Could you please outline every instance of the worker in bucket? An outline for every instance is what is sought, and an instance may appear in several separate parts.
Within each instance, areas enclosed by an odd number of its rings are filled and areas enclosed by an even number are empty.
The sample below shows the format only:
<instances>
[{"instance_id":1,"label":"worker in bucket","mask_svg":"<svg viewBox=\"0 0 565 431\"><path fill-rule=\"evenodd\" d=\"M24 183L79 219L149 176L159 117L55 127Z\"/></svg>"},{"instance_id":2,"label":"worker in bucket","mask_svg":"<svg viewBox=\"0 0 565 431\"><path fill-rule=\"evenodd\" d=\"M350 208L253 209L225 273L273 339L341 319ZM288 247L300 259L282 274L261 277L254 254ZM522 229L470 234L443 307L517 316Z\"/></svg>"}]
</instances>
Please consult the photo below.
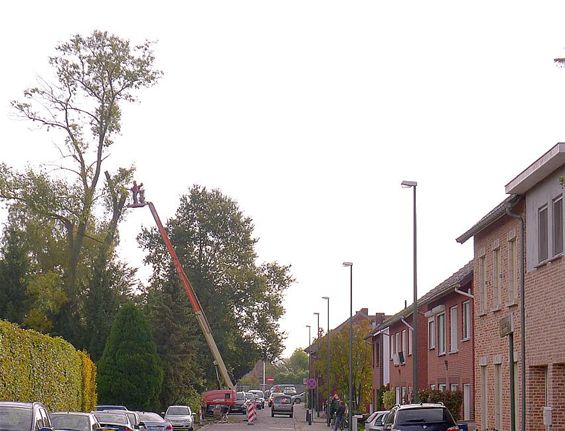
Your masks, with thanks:
<instances>
[{"instance_id":1,"label":"worker in bucket","mask_svg":"<svg viewBox=\"0 0 565 431\"><path fill-rule=\"evenodd\" d=\"M137 205L140 203L145 203L145 199L143 187L143 182L138 185L136 181L134 179L133 184L133 185L130 189L132 193L133 201L133 205Z\"/></svg>"}]
</instances>

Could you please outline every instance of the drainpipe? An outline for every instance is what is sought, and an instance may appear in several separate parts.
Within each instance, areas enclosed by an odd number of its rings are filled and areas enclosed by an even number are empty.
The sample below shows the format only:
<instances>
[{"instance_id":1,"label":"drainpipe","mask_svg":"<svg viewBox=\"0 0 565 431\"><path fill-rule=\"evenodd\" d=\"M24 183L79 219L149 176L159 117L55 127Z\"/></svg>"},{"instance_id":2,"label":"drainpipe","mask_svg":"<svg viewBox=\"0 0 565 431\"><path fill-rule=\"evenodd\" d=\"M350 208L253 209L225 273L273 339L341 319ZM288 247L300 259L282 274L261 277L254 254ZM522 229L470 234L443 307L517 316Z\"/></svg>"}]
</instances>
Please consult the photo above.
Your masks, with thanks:
<instances>
[{"instance_id":1,"label":"drainpipe","mask_svg":"<svg viewBox=\"0 0 565 431\"><path fill-rule=\"evenodd\" d=\"M526 231L525 220L521 215L511 212L512 206L508 205L506 209L506 214L512 218L519 219L521 223L520 260L520 320L521 326L520 330L521 342L521 351L520 355L521 371L521 383L522 389L521 404L522 408L521 415L521 430L526 431L526 376L525 378L526 372L525 370L526 366L525 354L526 356L525 343L525 281L524 277L525 271L524 265L525 259L525 247ZM509 365L512 367L515 365L511 364Z\"/></svg>"}]
</instances>

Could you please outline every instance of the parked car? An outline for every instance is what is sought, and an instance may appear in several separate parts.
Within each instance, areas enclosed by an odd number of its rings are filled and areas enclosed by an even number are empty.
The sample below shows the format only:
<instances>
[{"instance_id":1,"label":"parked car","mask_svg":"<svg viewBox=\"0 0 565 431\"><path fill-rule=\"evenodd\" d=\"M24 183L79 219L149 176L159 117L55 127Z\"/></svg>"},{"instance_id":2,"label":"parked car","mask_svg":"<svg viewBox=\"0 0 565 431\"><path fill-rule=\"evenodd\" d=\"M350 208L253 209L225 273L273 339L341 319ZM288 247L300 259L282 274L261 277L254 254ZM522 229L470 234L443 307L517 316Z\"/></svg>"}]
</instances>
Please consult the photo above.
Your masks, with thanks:
<instances>
[{"instance_id":1,"label":"parked car","mask_svg":"<svg viewBox=\"0 0 565 431\"><path fill-rule=\"evenodd\" d=\"M125 411L117 410L110 411L98 411L92 412L102 427L103 428L109 428L114 430L125 431L135 431L134 427Z\"/></svg>"},{"instance_id":2,"label":"parked car","mask_svg":"<svg viewBox=\"0 0 565 431\"><path fill-rule=\"evenodd\" d=\"M127 410L129 409L125 406L119 405L97 405L95 408L96 411L101 411L120 410Z\"/></svg>"},{"instance_id":3,"label":"parked car","mask_svg":"<svg viewBox=\"0 0 565 431\"><path fill-rule=\"evenodd\" d=\"M289 395L296 395L297 393L296 388L293 386L283 386L283 393Z\"/></svg>"},{"instance_id":4,"label":"parked car","mask_svg":"<svg viewBox=\"0 0 565 431\"><path fill-rule=\"evenodd\" d=\"M104 430L96 418L92 413L76 412L55 412L50 414L50 417L54 430L92 431L99 431Z\"/></svg>"},{"instance_id":5,"label":"parked car","mask_svg":"<svg viewBox=\"0 0 565 431\"><path fill-rule=\"evenodd\" d=\"M247 409L248 398L245 392L237 392L236 395L236 399L234 403L230 408L230 412L233 413L246 413Z\"/></svg>"},{"instance_id":6,"label":"parked car","mask_svg":"<svg viewBox=\"0 0 565 431\"><path fill-rule=\"evenodd\" d=\"M168 407L165 413L164 419L170 422L172 426L174 431L193 431L193 425L194 421L193 414L189 406L185 405L174 405Z\"/></svg>"},{"instance_id":7,"label":"parked car","mask_svg":"<svg viewBox=\"0 0 565 431\"><path fill-rule=\"evenodd\" d=\"M265 394L260 390L250 390L249 392L255 395L257 399L258 407L258 408L263 409L265 406Z\"/></svg>"},{"instance_id":8,"label":"parked car","mask_svg":"<svg viewBox=\"0 0 565 431\"><path fill-rule=\"evenodd\" d=\"M442 404L423 403L421 404L410 404L393 407L390 412L385 418L384 430L391 431L418 431L422 430L429 431L458 431L459 429L448 409Z\"/></svg>"},{"instance_id":9,"label":"parked car","mask_svg":"<svg viewBox=\"0 0 565 431\"><path fill-rule=\"evenodd\" d=\"M304 400L304 392L302 392L302 393L291 396L293 404L298 404L303 402Z\"/></svg>"},{"instance_id":10,"label":"parked car","mask_svg":"<svg viewBox=\"0 0 565 431\"><path fill-rule=\"evenodd\" d=\"M41 403L37 402L28 403L20 402L12 402L2 401L0 404L0 430L13 431L54 431L47 409Z\"/></svg>"},{"instance_id":11,"label":"parked car","mask_svg":"<svg viewBox=\"0 0 565 431\"><path fill-rule=\"evenodd\" d=\"M128 417L135 430L140 430L140 420L139 415L136 411L124 411Z\"/></svg>"},{"instance_id":12,"label":"parked car","mask_svg":"<svg viewBox=\"0 0 565 431\"><path fill-rule=\"evenodd\" d=\"M271 416L273 417L277 414L288 414L292 419L293 415L293 404L291 395L279 394L275 394L272 401Z\"/></svg>"},{"instance_id":13,"label":"parked car","mask_svg":"<svg viewBox=\"0 0 565 431\"><path fill-rule=\"evenodd\" d=\"M384 427L384 423L383 420L388 412L390 411L387 410L383 411L376 411L371 414L365 421L365 431L383 431Z\"/></svg>"},{"instance_id":14,"label":"parked car","mask_svg":"<svg viewBox=\"0 0 565 431\"><path fill-rule=\"evenodd\" d=\"M138 412L140 419L140 424L142 427L152 431L173 431L173 427L171 423L163 418L159 414L151 412Z\"/></svg>"}]
</instances>

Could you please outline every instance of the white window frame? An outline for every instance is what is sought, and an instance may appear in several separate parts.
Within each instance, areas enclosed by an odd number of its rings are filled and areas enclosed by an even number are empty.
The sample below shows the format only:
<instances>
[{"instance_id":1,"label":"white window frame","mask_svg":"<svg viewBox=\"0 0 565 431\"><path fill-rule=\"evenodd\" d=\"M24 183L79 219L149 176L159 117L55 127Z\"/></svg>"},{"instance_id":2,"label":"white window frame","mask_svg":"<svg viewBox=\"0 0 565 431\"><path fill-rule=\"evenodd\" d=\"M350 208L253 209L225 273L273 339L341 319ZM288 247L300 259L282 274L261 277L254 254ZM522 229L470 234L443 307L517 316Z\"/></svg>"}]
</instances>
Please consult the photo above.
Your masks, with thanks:
<instances>
[{"instance_id":1,"label":"white window frame","mask_svg":"<svg viewBox=\"0 0 565 431\"><path fill-rule=\"evenodd\" d=\"M442 392L446 392L447 390L447 384L445 383L440 383L438 386L438 390Z\"/></svg>"},{"instance_id":2,"label":"white window frame","mask_svg":"<svg viewBox=\"0 0 565 431\"><path fill-rule=\"evenodd\" d=\"M503 413L503 392L502 369L502 364L494 364L494 376L495 384L494 393L495 397L494 402L494 409L495 429L501 429L503 418L502 419Z\"/></svg>"},{"instance_id":3,"label":"white window frame","mask_svg":"<svg viewBox=\"0 0 565 431\"><path fill-rule=\"evenodd\" d=\"M435 349L436 345L436 335L435 322L435 318L433 317L428 320L428 349L430 350Z\"/></svg>"},{"instance_id":4,"label":"white window frame","mask_svg":"<svg viewBox=\"0 0 565 431\"><path fill-rule=\"evenodd\" d=\"M412 355L413 344L413 331L410 329L409 328L408 335L408 355Z\"/></svg>"},{"instance_id":5,"label":"white window frame","mask_svg":"<svg viewBox=\"0 0 565 431\"><path fill-rule=\"evenodd\" d=\"M444 312L437 315L437 322L438 320L437 329L437 336L438 356L446 354L446 319L445 312Z\"/></svg>"},{"instance_id":6,"label":"white window frame","mask_svg":"<svg viewBox=\"0 0 565 431\"><path fill-rule=\"evenodd\" d=\"M451 383L453 384L450 384L450 391L453 392L457 392L459 389L459 384L455 383Z\"/></svg>"},{"instance_id":7,"label":"white window frame","mask_svg":"<svg viewBox=\"0 0 565 431\"><path fill-rule=\"evenodd\" d=\"M493 264L492 280L493 300L492 307L493 311L500 310L501 306L501 257L500 248L498 247L493 250Z\"/></svg>"},{"instance_id":8,"label":"white window frame","mask_svg":"<svg viewBox=\"0 0 565 431\"><path fill-rule=\"evenodd\" d=\"M462 341L468 341L471 337L472 326L471 315L471 301L465 301L462 305Z\"/></svg>"},{"instance_id":9,"label":"white window frame","mask_svg":"<svg viewBox=\"0 0 565 431\"><path fill-rule=\"evenodd\" d=\"M517 303L517 296L518 274L518 262L517 245L516 236L508 241L508 305L513 305Z\"/></svg>"},{"instance_id":10,"label":"white window frame","mask_svg":"<svg viewBox=\"0 0 565 431\"><path fill-rule=\"evenodd\" d=\"M399 353L401 348L402 348L401 343L401 333L400 331L395 334L395 343L396 349L395 353L397 354Z\"/></svg>"},{"instance_id":11,"label":"white window frame","mask_svg":"<svg viewBox=\"0 0 565 431\"><path fill-rule=\"evenodd\" d=\"M390 335L389 337L390 343L390 361L392 361L394 356L394 351L395 345L394 347L395 340L394 335Z\"/></svg>"},{"instance_id":12,"label":"white window frame","mask_svg":"<svg viewBox=\"0 0 565 431\"><path fill-rule=\"evenodd\" d=\"M481 429L488 429L488 405L487 401L488 393L488 376L487 369L486 365L480 367L480 398L481 425Z\"/></svg>"},{"instance_id":13,"label":"white window frame","mask_svg":"<svg viewBox=\"0 0 565 431\"><path fill-rule=\"evenodd\" d=\"M563 200L561 194L560 196L552 200L552 256L562 255L563 251L563 245L564 247L563 238ZM559 218L556 209L556 204L560 204L560 211L561 213ZM558 242L561 248L560 251L557 247Z\"/></svg>"},{"instance_id":14,"label":"white window frame","mask_svg":"<svg viewBox=\"0 0 565 431\"><path fill-rule=\"evenodd\" d=\"M546 204L539 208L537 213L538 229L537 231L538 235L538 245L537 243L538 251L538 263L541 263L547 260L549 256L549 214L548 205ZM543 241L545 238L545 244ZM542 224L545 223L545 226Z\"/></svg>"},{"instance_id":15,"label":"white window frame","mask_svg":"<svg viewBox=\"0 0 565 431\"><path fill-rule=\"evenodd\" d=\"M458 309L457 305L450 308L450 353L454 353L458 351Z\"/></svg>"},{"instance_id":16,"label":"white window frame","mask_svg":"<svg viewBox=\"0 0 565 431\"><path fill-rule=\"evenodd\" d=\"M486 314L487 306L487 297L486 274L486 256L482 255L479 259L479 314L481 315Z\"/></svg>"}]
</instances>

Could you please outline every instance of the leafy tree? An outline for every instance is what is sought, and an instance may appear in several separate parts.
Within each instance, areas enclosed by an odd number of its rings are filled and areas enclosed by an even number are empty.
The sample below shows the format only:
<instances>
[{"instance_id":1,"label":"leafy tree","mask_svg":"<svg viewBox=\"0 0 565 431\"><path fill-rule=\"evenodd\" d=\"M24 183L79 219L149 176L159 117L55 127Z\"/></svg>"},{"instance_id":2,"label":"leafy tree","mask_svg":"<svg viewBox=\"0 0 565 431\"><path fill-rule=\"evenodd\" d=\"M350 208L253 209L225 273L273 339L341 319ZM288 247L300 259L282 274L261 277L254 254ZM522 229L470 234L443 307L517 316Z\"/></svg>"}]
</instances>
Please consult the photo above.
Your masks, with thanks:
<instances>
[{"instance_id":1,"label":"leafy tree","mask_svg":"<svg viewBox=\"0 0 565 431\"><path fill-rule=\"evenodd\" d=\"M161 75L160 71L154 69L150 41L133 47L128 41L105 32L95 31L88 37L77 35L56 47L57 55L50 57L49 62L54 72L54 80L40 78L37 86L24 91L24 100L11 102L17 115L61 136L57 146L61 162L49 170L28 168L22 172L16 172L4 164L0 164L0 197L12 203L21 203L29 213L52 220L65 235L65 256L61 281L66 298L55 323L57 331L76 345L88 343L82 337L84 330L84 290L97 288L96 277L90 274L92 261L85 259L85 248L94 245L97 264L101 270L113 256L112 251L116 241L118 224L123 216L127 194L127 184L132 180L133 168L120 168L113 174L103 171L103 165L108 156L115 137L121 131L121 111L123 103L136 101L136 91L155 84Z\"/></svg>"},{"instance_id":2,"label":"leafy tree","mask_svg":"<svg viewBox=\"0 0 565 431\"><path fill-rule=\"evenodd\" d=\"M26 250L21 239L21 233L14 229L6 229L0 253L2 258L0 261L0 319L8 320L12 322L22 324L25 317L27 297L27 285L26 278L28 274L30 263Z\"/></svg>"},{"instance_id":3,"label":"leafy tree","mask_svg":"<svg viewBox=\"0 0 565 431\"><path fill-rule=\"evenodd\" d=\"M308 355L302 348L296 348L290 357L282 360L275 364L274 380L278 383L287 383L302 384L304 378L308 377Z\"/></svg>"},{"instance_id":4,"label":"leafy tree","mask_svg":"<svg viewBox=\"0 0 565 431\"><path fill-rule=\"evenodd\" d=\"M123 305L113 323L103 355L98 364L98 371L97 376L99 397L102 403L117 404L125 404L132 410L150 411L158 407L158 399L163 379L163 372L160 359L157 353L155 344L152 338L149 326L142 312L131 303Z\"/></svg>"},{"instance_id":5,"label":"leafy tree","mask_svg":"<svg viewBox=\"0 0 565 431\"><path fill-rule=\"evenodd\" d=\"M259 359L275 359L282 353L284 335L280 329L279 320L284 312L282 301L284 292L293 280L287 267L273 262L257 265L252 221L239 210L235 202L217 190L208 191L205 187L194 186L183 196L175 217L168 222L168 231L172 242L210 323L217 344L228 369L235 380L247 373ZM167 380L171 374L166 371L164 391L174 391L179 382L191 380L201 372L205 380L196 378L192 383L210 387L215 386L216 376L211 355L202 335L166 250L158 233L154 229L143 231L138 239L147 252L146 261L154 267L147 303L153 310L150 314L154 332L161 355L179 355L178 359L188 354L186 344L196 349L193 363L174 381ZM174 309L176 324L163 317ZM172 361L167 365L173 368L180 367L178 362Z\"/></svg>"},{"instance_id":6,"label":"leafy tree","mask_svg":"<svg viewBox=\"0 0 565 431\"><path fill-rule=\"evenodd\" d=\"M370 325L368 321L363 321L353 326L352 353L353 403L354 411L367 405L371 402L371 345L364 339L370 331ZM336 390L343 398L348 398L349 394L349 329L331 333L331 351L330 374L332 388ZM327 362L328 358L327 341L323 338L319 338L317 358L314 362L315 372L322 376L327 375ZM320 393L328 393L327 381L320 385Z\"/></svg>"}]
</instances>

